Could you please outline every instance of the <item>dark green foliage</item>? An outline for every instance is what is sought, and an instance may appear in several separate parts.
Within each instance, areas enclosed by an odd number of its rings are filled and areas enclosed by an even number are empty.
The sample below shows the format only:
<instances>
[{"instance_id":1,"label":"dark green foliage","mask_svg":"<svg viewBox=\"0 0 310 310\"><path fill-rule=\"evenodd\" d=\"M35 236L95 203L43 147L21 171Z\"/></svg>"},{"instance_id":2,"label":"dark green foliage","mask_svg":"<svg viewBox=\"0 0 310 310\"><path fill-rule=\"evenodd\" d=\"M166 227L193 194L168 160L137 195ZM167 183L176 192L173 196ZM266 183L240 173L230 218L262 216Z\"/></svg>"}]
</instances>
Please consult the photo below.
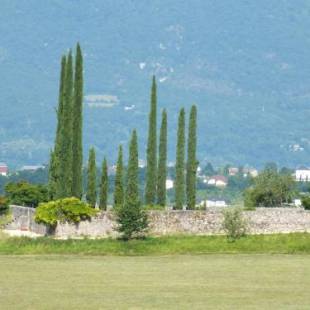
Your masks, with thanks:
<instances>
[{"instance_id":1,"label":"dark green foliage","mask_svg":"<svg viewBox=\"0 0 310 310\"><path fill-rule=\"evenodd\" d=\"M35 221L52 227L56 226L58 221L61 222L78 223L84 220L88 220L98 212L87 204L74 197L70 197L72 198L67 198L40 204L35 213Z\"/></svg>"},{"instance_id":2,"label":"dark green foliage","mask_svg":"<svg viewBox=\"0 0 310 310\"><path fill-rule=\"evenodd\" d=\"M228 238L233 241L242 237L245 236L247 228L247 222L245 218L243 217L242 210L239 208L232 207L224 209L223 214L224 218L222 226Z\"/></svg>"},{"instance_id":3,"label":"dark green foliage","mask_svg":"<svg viewBox=\"0 0 310 310\"><path fill-rule=\"evenodd\" d=\"M119 147L117 164L116 169L115 181L114 186L114 207L122 206L124 202L124 185L123 166L123 152L121 144Z\"/></svg>"},{"instance_id":4,"label":"dark green foliage","mask_svg":"<svg viewBox=\"0 0 310 310\"><path fill-rule=\"evenodd\" d=\"M55 152L51 151L50 154L50 158L48 176L48 189L49 199L52 200L56 198L57 188L57 160Z\"/></svg>"},{"instance_id":5,"label":"dark green foliage","mask_svg":"<svg viewBox=\"0 0 310 310\"><path fill-rule=\"evenodd\" d=\"M97 199L96 170L96 160L95 149L91 148L89 152L88 166L87 175L87 191L86 198L88 203L93 207L95 207Z\"/></svg>"},{"instance_id":6,"label":"dark green foliage","mask_svg":"<svg viewBox=\"0 0 310 310\"><path fill-rule=\"evenodd\" d=\"M0 216L6 214L9 208L9 203L7 198L3 196L0 196Z\"/></svg>"},{"instance_id":7,"label":"dark green foliage","mask_svg":"<svg viewBox=\"0 0 310 310\"><path fill-rule=\"evenodd\" d=\"M159 152L158 168L157 181L157 203L162 206L165 206L166 202L166 188L167 166L167 114L165 108L162 113L162 121L160 131Z\"/></svg>"},{"instance_id":8,"label":"dark green foliage","mask_svg":"<svg viewBox=\"0 0 310 310\"><path fill-rule=\"evenodd\" d=\"M42 185L38 185L27 183L29 182L21 181L17 183L8 183L5 187L5 191L9 204L22 205L20 206L36 207L40 202L44 202L48 201L48 190L46 186Z\"/></svg>"},{"instance_id":9,"label":"dark green foliage","mask_svg":"<svg viewBox=\"0 0 310 310\"><path fill-rule=\"evenodd\" d=\"M162 113L162 117L160 129L159 144L159 149L158 153L159 153L158 161L157 184L157 203L162 206L166 206L166 189L167 167L167 113L165 109L164 109Z\"/></svg>"},{"instance_id":10,"label":"dark green foliage","mask_svg":"<svg viewBox=\"0 0 310 310\"><path fill-rule=\"evenodd\" d=\"M101 180L100 187L99 207L100 209L105 210L107 209L108 190L108 167L107 162L105 157L102 166Z\"/></svg>"},{"instance_id":11,"label":"dark green foliage","mask_svg":"<svg viewBox=\"0 0 310 310\"><path fill-rule=\"evenodd\" d=\"M182 108L179 114L178 125L177 138L176 161L176 168L175 191L175 208L178 209L182 209L183 207L184 202L185 198L185 179L184 172L185 166L184 168L185 148L185 113L184 108Z\"/></svg>"},{"instance_id":12,"label":"dark green foliage","mask_svg":"<svg viewBox=\"0 0 310 310\"><path fill-rule=\"evenodd\" d=\"M82 128L83 94L83 58L81 49L79 44L77 44L76 53L75 69L74 84L73 105L73 109L72 113L73 117L72 130L72 196L79 198L81 198L83 190L82 187L82 174L83 156L82 133Z\"/></svg>"},{"instance_id":13,"label":"dark green foliage","mask_svg":"<svg viewBox=\"0 0 310 310\"><path fill-rule=\"evenodd\" d=\"M253 186L245 191L245 207L249 208L258 207L280 207L284 203L289 203L291 200L294 193L295 183L291 175L281 175L273 169L268 169L263 171L259 176L255 178Z\"/></svg>"},{"instance_id":14,"label":"dark green foliage","mask_svg":"<svg viewBox=\"0 0 310 310\"><path fill-rule=\"evenodd\" d=\"M305 210L310 210L310 196L303 196L302 199L302 206L303 206Z\"/></svg>"},{"instance_id":15,"label":"dark green foliage","mask_svg":"<svg viewBox=\"0 0 310 310\"><path fill-rule=\"evenodd\" d=\"M196 202L196 175L198 164L196 157L197 137L196 131L197 123L197 110L195 105L191 107L189 123L188 138L187 161L186 169L187 167L186 178L186 185L187 209L194 209Z\"/></svg>"},{"instance_id":16,"label":"dark green foliage","mask_svg":"<svg viewBox=\"0 0 310 310\"><path fill-rule=\"evenodd\" d=\"M153 76L151 94L151 103L149 117L148 139L147 150L147 169L146 174L145 197L145 204L154 204L156 201L156 179L157 171L156 173L157 167L157 100L156 85L156 81L155 76Z\"/></svg>"},{"instance_id":17,"label":"dark green foliage","mask_svg":"<svg viewBox=\"0 0 310 310\"><path fill-rule=\"evenodd\" d=\"M130 144L128 164L126 180L126 185L125 200L123 205L116 208L117 221L119 225L118 230L122 235L122 237L126 240L136 237L141 236L147 228L147 216L145 212L142 208L139 195L138 172L138 148L137 135L134 129L132 136Z\"/></svg>"}]
</instances>

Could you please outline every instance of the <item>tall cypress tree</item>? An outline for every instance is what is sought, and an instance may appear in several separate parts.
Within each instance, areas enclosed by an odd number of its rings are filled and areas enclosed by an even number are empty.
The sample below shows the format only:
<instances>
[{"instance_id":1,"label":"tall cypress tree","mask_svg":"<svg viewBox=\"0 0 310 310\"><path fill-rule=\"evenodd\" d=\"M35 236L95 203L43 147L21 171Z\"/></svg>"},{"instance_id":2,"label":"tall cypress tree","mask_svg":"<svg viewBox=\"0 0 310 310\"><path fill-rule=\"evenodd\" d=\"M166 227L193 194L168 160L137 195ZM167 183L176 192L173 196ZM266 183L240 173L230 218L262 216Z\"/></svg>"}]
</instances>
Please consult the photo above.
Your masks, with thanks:
<instances>
[{"instance_id":1,"label":"tall cypress tree","mask_svg":"<svg viewBox=\"0 0 310 310\"><path fill-rule=\"evenodd\" d=\"M72 54L70 50L67 60L66 67L65 82L64 89L63 124L60 129L61 130L59 162L60 174L59 188L60 194L60 198L72 196L72 97L73 75L72 58Z\"/></svg>"},{"instance_id":2,"label":"tall cypress tree","mask_svg":"<svg viewBox=\"0 0 310 310\"><path fill-rule=\"evenodd\" d=\"M184 108L182 108L179 114L178 123L177 141L176 158L176 165L175 170L176 168L175 191L175 208L178 209L182 209L183 207L185 196L185 178L184 174L185 142L185 113Z\"/></svg>"},{"instance_id":3,"label":"tall cypress tree","mask_svg":"<svg viewBox=\"0 0 310 310\"><path fill-rule=\"evenodd\" d=\"M152 205L156 202L156 188L157 152L157 101L156 80L154 75L152 80L151 97L151 103L149 117L148 139L147 150L147 159L146 176L145 199L145 203Z\"/></svg>"},{"instance_id":4,"label":"tall cypress tree","mask_svg":"<svg viewBox=\"0 0 310 310\"><path fill-rule=\"evenodd\" d=\"M124 187L123 180L124 182L123 169L123 152L121 144L119 147L117 163L116 170L115 178L114 191L114 207L116 208L123 205L124 201Z\"/></svg>"},{"instance_id":5,"label":"tall cypress tree","mask_svg":"<svg viewBox=\"0 0 310 310\"><path fill-rule=\"evenodd\" d=\"M82 198L82 173L83 157L82 134L82 121L83 99L83 58L81 49L79 44L77 44L76 51L75 69L74 84L73 105L72 112L73 117L72 126L72 195L78 198Z\"/></svg>"},{"instance_id":6,"label":"tall cypress tree","mask_svg":"<svg viewBox=\"0 0 310 310\"><path fill-rule=\"evenodd\" d=\"M97 206L96 205L97 198L96 179L96 160L95 149L91 148L89 152L88 166L87 173L87 190L86 199L89 204L93 207Z\"/></svg>"},{"instance_id":7,"label":"tall cypress tree","mask_svg":"<svg viewBox=\"0 0 310 310\"><path fill-rule=\"evenodd\" d=\"M58 103L57 114L57 126L56 133L55 144L53 152L51 152L49 169L53 169L55 170L49 173L49 183L52 187L50 190L54 192L52 196L57 199L62 197L62 193L63 189L60 183L61 171L60 163L62 146L62 138L64 122L64 109L65 91L66 69L66 56L62 56L61 63L61 67L59 89Z\"/></svg>"},{"instance_id":8,"label":"tall cypress tree","mask_svg":"<svg viewBox=\"0 0 310 310\"><path fill-rule=\"evenodd\" d=\"M48 175L48 192L49 198L50 200L54 200L56 198L57 180L57 165L56 156L54 151L51 151L50 154L49 168Z\"/></svg>"},{"instance_id":9,"label":"tall cypress tree","mask_svg":"<svg viewBox=\"0 0 310 310\"><path fill-rule=\"evenodd\" d=\"M128 239L140 234L147 228L147 215L143 210L141 204L139 195L138 172L138 148L137 135L134 129L132 136L130 144L128 165L126 181L126 187L125 200L124 204L120 207L116 208L117 216L117 220L119 224L118 231L122 234L123 238Z\"/></svg>"},{"instance_id":10,"label":"tall cypress tree","mask_svg":"<svg viewBox=\"0 0 310 310\"><path fill-rule=\"evenodd\" d=\"M160 205L165 206L166 202L166 187L167 165L167 114L165 108L162 113L162 119L160 131L159 152L158 168L157 183L157 203Z\"/></svg>"},{"instance_id":11,"label":"tall cypress tree","mask_svg":"<svg viewBox=\"0 0 310 310\"><path fill-rule=\"evenodd\" d=\"M107 210L108 191L108 167L106 158L105 157L102 166L102 170L100 188L100 193L99 204L99 208L103 210Z\"/></svg>"},{"instance_id":12,"label":"tall cypress tree","mask_svg":"<svg viewBox=\"0 0 310 310\"><path fill-rule=\"evenodd\" d=\"M187 209L194 209L196 201L196 172L197 168L196 149L197 140L196 131L197 123L196 125L197 119L197 109L194 104L191 108L190 114L188 134L187 157L186 187L187 201Z\"/></svg>"}]
</instances>

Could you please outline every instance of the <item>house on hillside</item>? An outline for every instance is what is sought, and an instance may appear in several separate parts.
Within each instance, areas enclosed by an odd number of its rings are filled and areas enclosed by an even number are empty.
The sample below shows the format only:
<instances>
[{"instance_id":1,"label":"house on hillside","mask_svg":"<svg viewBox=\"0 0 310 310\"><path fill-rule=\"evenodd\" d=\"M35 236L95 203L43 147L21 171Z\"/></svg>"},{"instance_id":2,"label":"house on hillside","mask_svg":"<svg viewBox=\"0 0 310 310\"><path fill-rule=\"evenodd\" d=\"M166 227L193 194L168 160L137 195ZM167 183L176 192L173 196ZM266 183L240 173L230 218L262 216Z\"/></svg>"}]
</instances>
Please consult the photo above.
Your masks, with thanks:
<instances>
[{"instance_id":1,"label":"house on hillside","mask_svg":"<svg viewBox=\"0 0 310 310\"><path fill-rule=\"evenodd\" d=\"M295 180L298 182L310 182L310 169L305 167L302 167L298 169L295 172Z\"/></svg>"},{"instance_id":2,"label":"house on hillside","mask_svg":"<svg viewBox=\"0 0 310 310\"><path fill-rule=\"evenodd\" d=\"M200 205L202 206L211 207L226 207L228 206L226 202L227 201L221 200L203 200L205 201L201 201Z\"/></svg>"},{"instance_id":3,"label":"house on hillside","mask_svg":"<svg viewBox=\"0 0 310 310\"><path fill-rule=\"evenodd\" d=\"M245 177L249 175L254 178L258 176L258 170L254 168L243 168L243 172L244 176Z\"/></svg>"},{"instance_id":4,"label":"house on hillside","mask_svg":"<svg viewBox=\"0 0 310 310\"><path fill-rule=\"evenodd\" d=\"M166 179L166 189L168 190L173 188L174 186L174 181L170 179Z\"/></svg>"},{"instance_id":5,"label":"house on hillside","mask_svg":"<svg viewBox=\"0 0 310 310\"><path fill-rule=\"evenodd\" d=\"M228 179L225 176L221 175L215 175L211 177L210 178L207 183L208 185L212 185L218 187L226 187L228 183Z\"/></svg>"},{"instance_id":6,"label":"house on hillside","mask_svg":"<svg viewBox=\"0 0 310 310\"><path fill-rule=\"evenodd\" d=\"M4 163L0 163L0 175L5 176L9 175L8 174L8 166Z\"/></svg>"},{"instance_id":7,"label":"house on hillside","mask_svg":"<svg viewBox=\"0 0 310 310\"><path fill-rule=\"evenodd\" d=\"M238 174L239 172L239 168L237 167L230 167L229 169L228 167L228 172L229 176L234 176Z\"/></svg>"}]
</instances>

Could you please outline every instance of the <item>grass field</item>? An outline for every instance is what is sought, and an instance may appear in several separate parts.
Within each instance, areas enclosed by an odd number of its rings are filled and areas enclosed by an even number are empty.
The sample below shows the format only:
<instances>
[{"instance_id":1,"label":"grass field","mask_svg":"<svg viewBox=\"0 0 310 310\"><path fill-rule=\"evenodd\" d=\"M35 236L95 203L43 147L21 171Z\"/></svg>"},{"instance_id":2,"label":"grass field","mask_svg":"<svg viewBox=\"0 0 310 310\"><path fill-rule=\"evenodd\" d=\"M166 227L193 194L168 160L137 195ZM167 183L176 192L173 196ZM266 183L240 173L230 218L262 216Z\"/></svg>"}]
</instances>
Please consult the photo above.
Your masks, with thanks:
<instances>
[{"instance_id":1,"label":"grass field","mask_svg":"<svg viewBox=\"0 0 310 310\"><path fill-rule=\"evenodd\" d=\"M294 234L254 235L245 237L233 242L229 242L225 236L170 236L157 238L151 237L140 240L132 240L128 242L110 239L103 239L91 240L87 239L77 240L57 240L50 238L42 238L34 239L23 237L8 238L0 235L0 254L12 255L13 254L68 254L91 255L112 255L116 256L145 255L166 255L189 254L208 254L212 253L221 254L225 253L274 254L310 254L310 233L296 233Z\"/></svg>"},{"instance_id":2,"label":"grass field","mask_svg":"<svg viewBox=\"0 0 310 310\"><path fill-rule=\"evenodd\" d=\"M0 295L1 309L310 309L310 256L306 255L191 255L129 257L111 256L37 256L0 256Z\"/></svg>"}]
</instances>

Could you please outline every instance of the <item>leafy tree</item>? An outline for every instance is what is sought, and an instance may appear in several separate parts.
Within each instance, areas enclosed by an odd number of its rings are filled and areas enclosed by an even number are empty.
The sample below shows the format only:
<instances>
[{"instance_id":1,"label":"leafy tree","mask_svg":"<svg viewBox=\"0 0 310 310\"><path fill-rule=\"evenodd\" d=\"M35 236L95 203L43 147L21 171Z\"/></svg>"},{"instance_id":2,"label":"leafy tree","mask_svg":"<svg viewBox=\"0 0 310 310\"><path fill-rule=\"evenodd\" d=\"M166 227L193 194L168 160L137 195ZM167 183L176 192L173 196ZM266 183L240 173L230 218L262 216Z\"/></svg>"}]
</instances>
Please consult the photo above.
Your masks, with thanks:
<instances>
[{"instance_id":1,"label":"leafy tree","mask_svg":"<svg viewBox=\"0 0 310 310\"><path fill-rule=\"evenodd\" d=\"M177 141L176 160L176 165L175 194L175 208L178 209L182 209L183 207L184 202L185 198L185 179L184 172L185 166L184 168L185 146L185 113L184 108L182 108L179 114L178 123Z\"/></svg>"},{"instance_id":2,"label":"leafy tree","mask_svg":"<svg viewBox=\"0 0 310 310\"><path fill-rule=\"evenodd\" d=\"M265 165L264 170L269 170L274 172L278 172L278 167L276 163L274 162L267 162Z\"/></svg>"},{"instance_id":3,"label":"leafy tree","mask_svg":"<svg viewBox=\"0 0 310 310\"><path fill-rule=\"evenodd\" d=\"M151 94L151 104L149 116L148 142L147 149L147 166L146 177L145 198L145 202L147 205L151 205L155 203L156 197L156 179L157 171L156 173L157 165L157 158L156 154L157 152L156 148L157 142L157 102L156 85L156 81L155 76L153 76Z\"/></svg>"},{"instance_id":4,"label":"leafy tree","mask_svg":"<svg viewBox=\"0 0 310 310\"><path fill-rule=\"evenodd\" d=\"M203 173L207 176L214 176L212 175L216 174L216 170L215 170L210 162L209 161L203 170Z\"/></svg>"},{"instance_id":5,"label":"leafy tree","mask_svg":"<svg viewBox=\"0 0 310 310\"><path fill-rule=\"evenodd\" d=\"M6 197L2 196L0 196L0 216L6 214L9 208L9 206L8 199Z\"/></svg>"},{"instance_id":6,"label":"leafy tree","mask_svg":"<svg viewBox=\"0 0 310 310\"><path fill-rule=\"evenodd\" d=\"M289 203L291 200L294 192L295 184L294 179L289 175L281 175L275 171L270 169L266 169L259 176L254 179L254 183L252 187L248 188L245 192L245 203L246 207L278 207L285 203Z\"/></svg>"},{"instance_id":7,"label":"leafy tree","mask_svg":"<svg viewBox=\"0 0 310 310\"><path fill-rule=\"evenodd\" d=\"M118 225L119 223L118 230L126 241L127 240L140 235L143 234L147 227L147 216L145 212L142 208L139 195L138 172L138 148L137 135L134 129L132 136L130 144L128 165L127 172L126 189L125 196L125 200L123 205L116 208L117 219Z\"/></svg>"},{"instance_id":8,"label":"leafy tree","mask_svg":"<svg viewBox=\"0 0 310 310\"><path fill-rule=\"evenodd\" d=\"M242 214L242 210L239 208L225 208L223 212L224 219L223 222L223 228L226 233L228 238L233 241L240 238L246 234L247 226L247 222L245 218L244 218Z\"/></svg>"},{"instance_id":9,"label":"leafy tree","mask_svg":"<svg viewBox=\"0 0 310 310\"><path fill-rule=\"evenodd\" d=\"M197 109L195 105L191 107L189 125L188 138L187 161L186 186L187 204L188 209L194 209L196 202L196 175L198 163L196 156L197 136L196 132L197 122Z\"/></svg>"},{"instance_id":10,"label":"leafy tree","mask_svg":"<svg viewBox=\"0 0 310 310\"><path fill-rule=\"evenodd\" d=\"M119 147L117 164L116 169L115 181L114 185L114 207L122 206L124 202L124 185L123 178L124 180L123 171L123 152L121 144Z\"/></svg>"},{"instance_id":11,"label":"leafy tree","mask_svg":"<svg viewBox=\"0 0 310 310\"><path fill-rule=\"evenodd\" d=\"M81 201L77 198L71 197L67 198L40 204L35 213L35 221L49 226L55 228L58 221L60 222L79 223L80 221L89 220L98 212L86 203Z\"/></svg>"},{"instance_id":12,"label":"leafy tree","mask_svg":"<svg viewBox=\"0 0 310 310\"><path fill-rule=\"evenodd\" d=\"M103 210L107 210L108 191L108 167L107 162L105 157L102 166L101 182L100 187L100 191L99 208Z\"/></svg>"},{"instance_id":13,"label":"leafy tree","mask_svg":"<svg viewBox=\"0 0 310 310\"><path fill-rule=\"evenodd\" d=\"M89 152L88 166L87 175L87 191L86 198L89 204L93 207L95 207L97 199L96 180L96 160L95 149L91 148Z\"/></svg>"},{"instance_id":14,"label":"leafy tree","mask_svg":"<svg viewBox=\"0 0 310 310\"><path fill-rule=\"evenodd\" d=\"M21 181L17 183L8 183L5 187L6 198L8 199L9 204L22 205L20 206L36 207L40 202L44 202L48 201L48 190L46 186L40 185L31 184L25 181Z\"/></svg>"},{"instance_id":15,"label":"leafy tree","mask_svg":"<svg viewBox=\"0 0 310 310\"><path fill-rule=\"evenodd\" d=\"M160 131L159 153L158 169L157 182L157 203L162 206L165 206L166 202L166 188L167 166L167 114L165 108L162 113L162 121Z\"/></svg>"},{"instance_id":16,"label":"leafy tree","mask_svg":"<svg viewBox=\"0 0 310 310\"><path fill-rule=\"evenodd\" d=\"M79 44L77 44L76 51L75 73L74 78L73 108L72 111L73 116L72 131L72 196L79 198L81 198L83 193L82 184L82 173L83 157L82 134L82 122L83 100L83 58L81 49Z\"/></svg>"}]
</instances>

